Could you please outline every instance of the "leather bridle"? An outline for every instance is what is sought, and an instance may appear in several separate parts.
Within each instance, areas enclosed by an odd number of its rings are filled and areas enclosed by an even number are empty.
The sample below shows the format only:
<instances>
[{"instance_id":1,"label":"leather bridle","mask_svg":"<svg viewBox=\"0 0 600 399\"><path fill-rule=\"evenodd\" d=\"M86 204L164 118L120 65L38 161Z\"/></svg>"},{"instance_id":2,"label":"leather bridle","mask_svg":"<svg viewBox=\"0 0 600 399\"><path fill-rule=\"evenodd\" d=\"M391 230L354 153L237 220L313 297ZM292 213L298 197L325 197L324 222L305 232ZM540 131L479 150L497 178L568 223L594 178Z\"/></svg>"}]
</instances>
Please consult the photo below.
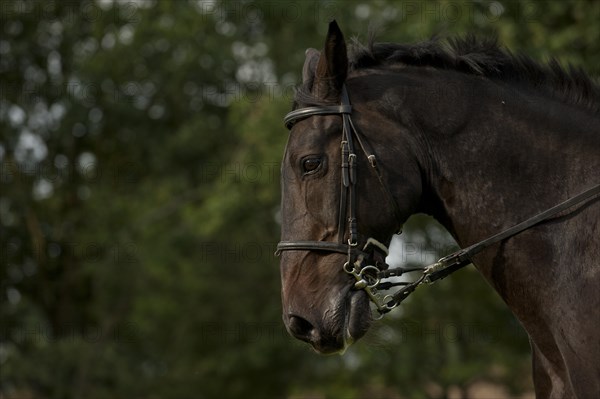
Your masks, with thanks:
<instances>
[{"instance_id":1,"label":"leather bridle","mask_svg":"<svg viewBox=\"0 0 600 399\"><path fill-rule=\"evenodd\" d=\"M338 223L338 242L314 241L307 240L299 241L283 241L277 244L277 255L284 251L301 250L339 253L348 255L343 268L345 272L354 276L356 280L355 288L365 290L370 299L375 303L379 312L384 314L400 303L393 295L381 296L378 290L398 285L406 285L405 289L411 284L404 282L389 282L383 283L381 279L394 276L399 276L408 271L422 270L422 268L407 269L403 268L390 269L384 260L388 253L387 247L376 239L371 237L367 239L361 249L359 245L359 235L357 229L356 200L357 169L358 157L356 151L356 143L366 158L393 210L396 220L400 220L400 213L396 202L384 181L378 166L376 157L367 142L360 135L353 123L351 118L352 108L345 86L342 86L341 105L305 107L288 113L283 120L285 125L290 131L296 121L315 115L342 115L341 164L340 205ZM376 252L380 255L377 261L374 256Z\"/></svg>"},{"instance_id":2,"label":"leather bridle","mask_svg":"<svg viewBox=\"0 0 600 399\"><path fill-rule=\"evenodd\" d=\"M304 240L300 241L282 241L278 243L276 254L286 251L314 251L347 254L347 259L343 266L343 270L356 278L354 288L364 290L382 316L396 307L420 285L424 283L432 283L471 263L472 257L486 248L536 225L556 214L588 199L600 192L599 184L531 218L487 239L451 254L426 267L406 268L391 268L383 261L377 261L373 253L377 252L385 258L388 253L387 247L375 238L367 238L363 246L359 249L359 235L357 229L357 216L356 212L357 156L354 143L356 141L369 163L393 209L396 221L401 220L398 206L383 178L377 164L377 159L366 140L362 139L351 118L352 108L345 86L342 86L341 105L315 106L302 108L288 113L284 118L284 124L290 130L297 121L314 115L341 115L343 124L341 146L341 194L338 224L338 242L333 242ZM382 281L389 278L402 276L406 272L422 271L421 275L413 282L395 281ZM395 286L404 286L393 294L384 295L379 292Z\"/></svg>"}]
</instances>

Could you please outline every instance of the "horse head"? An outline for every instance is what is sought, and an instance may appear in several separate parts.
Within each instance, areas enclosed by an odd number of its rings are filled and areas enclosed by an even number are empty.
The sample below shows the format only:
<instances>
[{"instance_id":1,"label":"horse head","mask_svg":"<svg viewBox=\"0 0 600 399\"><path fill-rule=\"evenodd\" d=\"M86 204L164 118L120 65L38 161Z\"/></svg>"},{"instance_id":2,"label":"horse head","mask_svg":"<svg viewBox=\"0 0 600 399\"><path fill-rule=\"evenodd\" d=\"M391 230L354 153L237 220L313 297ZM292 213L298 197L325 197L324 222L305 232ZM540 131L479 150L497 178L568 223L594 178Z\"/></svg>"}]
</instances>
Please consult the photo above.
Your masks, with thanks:
<instances>
[{"instance_id":1,"label":"horse head","mask_svg":"<svg viewBox=\"0 0 600 399\"><path fill-rule=\"evenodd\" d=\"M295 110L286 116L286 123L291 129L282 164L282 232L280 245L283 312L284 324L292 335L311 344L316 351L323 353L339 352L366 333L372 320L367 292L357 288L356 274L352 276L352 266L358 258L362 263L367 257L372 264L385 265L385 248L406 218L414 211L420 195L421 181L418 164L400 140L395 141L393 147L385 151L387 134L397 134L398 127L378 111L384 98L370 97L363 78L349 75L346 44L342 33L335 21L330 23L323 52L307 49L302 86L296 96ZM403 181L391 190L389 184L399 171L387 171L383 165L393 162L395 166L401 165Z\"/></svg>"}]
</instances>

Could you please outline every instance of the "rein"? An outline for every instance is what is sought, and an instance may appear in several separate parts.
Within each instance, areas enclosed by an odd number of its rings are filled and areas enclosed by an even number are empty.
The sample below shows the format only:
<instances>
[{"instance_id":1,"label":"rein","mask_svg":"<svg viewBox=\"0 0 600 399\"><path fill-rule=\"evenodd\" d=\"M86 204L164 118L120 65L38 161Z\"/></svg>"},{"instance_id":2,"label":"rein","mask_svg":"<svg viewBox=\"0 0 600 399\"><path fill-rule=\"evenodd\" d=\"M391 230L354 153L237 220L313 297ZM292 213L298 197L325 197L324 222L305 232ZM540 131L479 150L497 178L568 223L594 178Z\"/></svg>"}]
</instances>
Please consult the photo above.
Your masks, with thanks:
<instances>
[{"instance_id":1,"label":"rein","mask_svg":"<svg viewBox=\"0 0 600 399\"><path fill-rule=\"evenodd\" d=\"M284 118L284 124L290 130L297 121L315 115L341 115L343 123L341 146L342 164L341 195L338 225L338 242L312 241L282 241L278 243L276 255L288 250L317 251L347 254L347 260L343 266L343 270L356 278L354 289L364 290L377 309L381 316L395 308L421 284L435 282L472 263L472 257L487 248L547 220L551 217L600 193L600 184L593 187L510 228L484 240L446 256L426 267L406 268L391 268L384 262L375 261L374 253L377 252L385 258L388 254L388 248L373 237L367 239L363 247L359 250L358 239L356 207L356 173L357 157L354 144L355 138L375 174L383 191L392 207L397 221L401 220L399 209L379 170L376 157L366 142L362 140L351 118L352 109L345 86L342 86L341 105L307 107L290 112ZM396 282L383 280L420 270L421 274L414 282ZM396 286L404 286L393 294L384 295L379 292ZM345 242L346 232L346 221L349 237Z\"/></svg>"}]
</instances>

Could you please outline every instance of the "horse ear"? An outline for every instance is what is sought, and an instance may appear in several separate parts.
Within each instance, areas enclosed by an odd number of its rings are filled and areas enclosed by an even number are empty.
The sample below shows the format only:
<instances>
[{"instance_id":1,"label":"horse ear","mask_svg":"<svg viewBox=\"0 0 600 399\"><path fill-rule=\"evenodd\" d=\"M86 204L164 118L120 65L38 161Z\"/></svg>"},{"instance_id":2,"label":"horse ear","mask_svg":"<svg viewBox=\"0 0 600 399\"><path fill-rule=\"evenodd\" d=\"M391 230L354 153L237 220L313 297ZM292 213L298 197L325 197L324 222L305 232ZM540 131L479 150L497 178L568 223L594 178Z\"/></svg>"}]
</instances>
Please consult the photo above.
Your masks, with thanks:
<instances>
[{"instance_id":1,"label":"horse ear","mask_svg":"<svg viewBox=\"0 0 600 399\"><path fill-rule=\"evenodd\" d=\"M344 37L340 29L335 20L330 22L324 48L317 65L315 75L315 82L312 93L318 98L335 101L339 99L342 87L346 79L348 71L348 62L346 45Z\"/></svg>"},{"instance_id":2,"label":"horse ear","mask_svg":"<svg viewBox=\"0 0 600 399\"><path fill-rule=\"evenodd\" d=\"M309 87L311 87L314 80L316 67L318 61L320 56L320 52L313 48L308 48L305 53L306 57L305 62L303 67L302 78L303 83Z\"/></svg>"}]
</instances>

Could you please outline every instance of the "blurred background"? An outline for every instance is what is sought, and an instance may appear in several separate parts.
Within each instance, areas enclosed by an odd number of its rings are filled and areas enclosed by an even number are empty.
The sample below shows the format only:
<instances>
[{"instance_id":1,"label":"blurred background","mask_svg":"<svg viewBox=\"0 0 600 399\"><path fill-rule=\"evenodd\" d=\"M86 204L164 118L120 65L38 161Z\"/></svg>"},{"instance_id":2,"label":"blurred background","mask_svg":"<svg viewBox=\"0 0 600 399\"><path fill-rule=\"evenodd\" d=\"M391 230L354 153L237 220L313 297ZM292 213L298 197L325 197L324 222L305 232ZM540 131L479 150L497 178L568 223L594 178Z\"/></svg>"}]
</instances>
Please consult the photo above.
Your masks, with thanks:
<instances>
[{"instance_id":1,"label":"blurred background","mask_svg":"<svg viewBox=\"0 0 600 399\"><path fill-rule=\"evenodd\" d=\"M278 260L273 254L279 235L279 165L288 134L281 119L290 109L294 86L299 82L306 47L321 48L329 19L335 17L347 37L365 41L371 25L381 41L411 42L472 32L482 36L496 34L506 47L544 61L551 57L585 68L594 77L600 76L600 1L391 1L130 1L4 1L0 2L0 398L476 398L532 398L529 347L525 333L495 293L471 267L435 285L418 290L402 307L374 325L370 333L341 356L322 357L286 334L281 319ZM425 216L412 217L401 239L394 240L393 262L403 264L427 264L456 248L444 229Z\"/></svg>"}]
</instances>

